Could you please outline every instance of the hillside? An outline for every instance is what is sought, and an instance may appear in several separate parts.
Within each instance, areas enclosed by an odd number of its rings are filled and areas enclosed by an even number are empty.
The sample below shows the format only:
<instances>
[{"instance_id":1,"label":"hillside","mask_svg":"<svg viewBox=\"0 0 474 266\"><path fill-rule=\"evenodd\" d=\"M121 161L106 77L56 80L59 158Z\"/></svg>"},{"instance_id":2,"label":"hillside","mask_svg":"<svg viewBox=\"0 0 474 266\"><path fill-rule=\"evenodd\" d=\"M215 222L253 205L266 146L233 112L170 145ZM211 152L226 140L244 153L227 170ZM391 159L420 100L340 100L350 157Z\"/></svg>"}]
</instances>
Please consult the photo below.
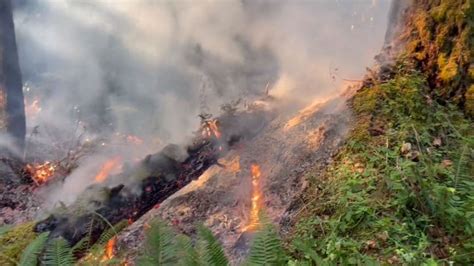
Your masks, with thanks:
<instances>
[{"instance_id":1,"label":"hillside","mask_svg":"<svg viewBox=\"0 0 474 266\"><path fill-rule=\"evenodd\" d=\"M372 67L361 80L348 80L342 94L320 99L293 115L289 115L285 101L266 92L256 100L243 104L238 101L223 106L219 116L202 116L201 125L187 144L169 144L158 152L146 156L112 174L108 171L90 185L69 205L62 203L45 216L34 203L34 192L65 181L68 176L35 183L31 181L3 189L2 200L13 203L7 222L14 225L0 227L0 265L326 265L474 265L474 78L474 5L471 0L400 0L392 11L385 44ZM35 217L40 220L25 223Z\"/></svg>"},{"instance_id":2,"label":"hillside","mask_svg":"<svg viewBox=\"0 0 474 266\"><path fill-rule=\"evenodd\" d=\"M357 119L347 141L323 176L317 171L307 176L312 185L304 194L304 206L291 235L288 246L298 261L307 261L308 254L325 261L343 264L364 263L374 261L385 264L446 264L451 261L465 265L474 263L474 239L474 128L472 123L474 98L474 67L471 54L474 50L473 27L474 7L471 1L416 1L407 13L400 35L393 40L391 49L399 51L394 56L395 61L384 75L368 75L364 85L350 102Z\"/></svg>"}]
</instances>

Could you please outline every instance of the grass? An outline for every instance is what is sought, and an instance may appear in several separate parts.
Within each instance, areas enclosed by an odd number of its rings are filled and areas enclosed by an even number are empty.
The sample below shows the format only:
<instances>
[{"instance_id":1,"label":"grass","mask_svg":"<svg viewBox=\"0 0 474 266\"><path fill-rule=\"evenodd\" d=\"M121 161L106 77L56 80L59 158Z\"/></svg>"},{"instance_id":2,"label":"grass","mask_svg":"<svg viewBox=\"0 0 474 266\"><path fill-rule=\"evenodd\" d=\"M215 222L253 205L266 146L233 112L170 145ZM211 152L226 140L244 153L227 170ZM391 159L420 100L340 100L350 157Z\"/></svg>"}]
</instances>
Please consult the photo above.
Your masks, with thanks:
<instances>
[{"instance_id":1,"label":"grass","mask_svg":"<svg viewBox=\"0 0 474 266\"><path fill-rule=\"evenodd\" d=\"M352 104L357 120L347 143L323 178L308 178L313 181L311 187L306 193L307 206L296 227L288 248L298 262L308 261L306 249L314 250L327 263L356 264L372 262L414 264L426 264L451 261L462 263L473 263L474 251L474 144L474 126L456 106L442 105L430 98L428 82L422 74L415 71L407 72L401 69L394 79L386 83L363 89L354 98Z\"/></svg>"}]
</instances>

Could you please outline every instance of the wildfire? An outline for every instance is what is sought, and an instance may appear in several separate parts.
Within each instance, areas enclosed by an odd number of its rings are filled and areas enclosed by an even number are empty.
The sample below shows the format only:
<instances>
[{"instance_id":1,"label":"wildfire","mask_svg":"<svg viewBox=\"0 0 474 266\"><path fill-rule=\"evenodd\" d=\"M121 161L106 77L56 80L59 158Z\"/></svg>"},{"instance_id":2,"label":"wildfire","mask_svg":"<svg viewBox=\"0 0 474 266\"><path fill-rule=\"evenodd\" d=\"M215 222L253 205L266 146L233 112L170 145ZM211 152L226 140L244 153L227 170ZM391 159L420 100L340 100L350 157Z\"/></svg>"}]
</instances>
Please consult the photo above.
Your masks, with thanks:
<instances>
[{"instance_id":1,"label":"wildfire","mask_svg":"<svg viewBox=\"0 0 474 266\"><path fill-rule=\"evenodd\" d=\"M106 179L112 172L116 172L120 170L122 165L122 161L120 157L116 156L106 161L102 166L100 170L96 176L95 175L95 180L97 183L101 183L106 180Z\"/></svg>"},{"instance_id":2,"label":"wildfire","mask_svg":"<svg viewBox=\"0 0 474 266\"><path fill-rule=\"evenodd\" d=\"M40 164L35 163L31 164L26 164L26 168L31 175L34 181L38 184L42 184L48 181L54 174L56 170L56 166L52 163L48 161L44 162L46 163Z\"/></svg>"},{"instance_id":3,"label":"wildfire","mask_svg":"<svg viewBox=\"0 0 474 266\"><path fill-rule=\"evenodd\" d=\"M210 120L206 120L204 123L204 127L202 133L203 136L205 136L209 137L214 136L218 139L220 138L222 134L221 133L218 126L218 121L217 119L214 119Z\"/></svg>"},{"instance_id":4,"label":"wildfire","mask_svg":"<svg viewBox=\"0 0 474 266\"><path fill-rule=\"evenodd\" d=\"M250 168L252 179L252 191L251 206L250 219L249 224L245 227L243 231L249 231L254 230L258 228L260 224L260 219L259 219L261 203L262 196L259 184L259 180L261 175L260 165L253 163Z\"/></svg>"},{"instance_id":5,"label":"wildfire","mask_svg":"<svg viewBox=\"0 0 474 266\"><path fill-rule=\"evenodd\" d=\"M105 247L105 249L104 254L102 258L102 262L107 261L113 258L114 256L115 247L116 243L116 237L114 237L108 241Z\"/></svg>"}]
</instances>

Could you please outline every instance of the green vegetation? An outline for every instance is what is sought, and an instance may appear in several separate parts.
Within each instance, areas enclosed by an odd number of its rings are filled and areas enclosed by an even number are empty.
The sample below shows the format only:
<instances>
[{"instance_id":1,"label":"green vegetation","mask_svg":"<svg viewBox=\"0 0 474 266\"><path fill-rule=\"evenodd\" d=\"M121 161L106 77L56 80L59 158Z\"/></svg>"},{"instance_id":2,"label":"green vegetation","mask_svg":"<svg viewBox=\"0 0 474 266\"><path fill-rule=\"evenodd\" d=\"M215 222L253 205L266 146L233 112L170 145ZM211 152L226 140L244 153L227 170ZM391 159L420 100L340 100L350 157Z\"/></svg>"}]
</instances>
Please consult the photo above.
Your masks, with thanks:
<instances>
[{"instance_id":1,"label":"green vegetation","mask_svg":"<svg viewBox=\"0 0 474 266\"><path fill-rule=\"evenodd\" d=\"M292 237L299 245L289 245L298 259L304 260L305 251L300 254L302 244L316 251L325 261L346 264L352 264L373 261L392 263L428 263L438 261L472 262L474 247L474 142L474 128L471 121L466 119L456 106L442 106L428 97L429 88L425 78L419 73L401 70L394 79L386 83L363 89L352 99L358 122L347 143L323 178L316 176L312 178L313 186L306 194L308 205Z\"/></svg>"},{"instance_id":2,"label":"green vegetation","mask_svg":"<svg viewBox=\"0 0 474 266\"><path fill-rule=\"evenodd\" d=\"M164 265L209 266L207 265L219 266L230 265L221 245L209 229L201 226L198 229L197 239L194 244L190 238L184 235L175 232L163 222L158 221L153 223L147 233L144 251L138 259L137 265ZM286 265L286 256L281 246L281 242L274 228L270 225L265 225L260 232L256 234L247 260L243 265Z\"/></svg>"},{"instance_id":3,"label":"green vegetation","mask_svg":"<svg viewBox=\"0 0 474 266\"><path fill-rule=\"evenodd\" d=\"M36 233L33 232L34 222L28 223L12 228L6 228L9 230L1 230L0 237L0 265L15 265L19 261L22 252L28 245L32 241L36 238Z\"/></svg>"},{"instance_id":4,"label":"green vegetation","mask_svg":"<svg viewBox=\"0 0 474 266\"><path fill-rule=\"evenodd\" d=\"M406 49L395 65L395 76L387 81L374 81L374 85L361 89L352 100L351 104L356 116L355 126L333 163L322 176L316 172L308 177L312 184L304 195L305 205L287 247L294 257L294 262L319 264L391 264L434 265L455 262L462 264L474 264L474 125L471 119L474 114L474 74L472 56L474 50L473 29L474 6L471 1L442 0L438 1L416 1L408 19L405 31L401 38L406 44Z\"/></svg>"}]
</instances>

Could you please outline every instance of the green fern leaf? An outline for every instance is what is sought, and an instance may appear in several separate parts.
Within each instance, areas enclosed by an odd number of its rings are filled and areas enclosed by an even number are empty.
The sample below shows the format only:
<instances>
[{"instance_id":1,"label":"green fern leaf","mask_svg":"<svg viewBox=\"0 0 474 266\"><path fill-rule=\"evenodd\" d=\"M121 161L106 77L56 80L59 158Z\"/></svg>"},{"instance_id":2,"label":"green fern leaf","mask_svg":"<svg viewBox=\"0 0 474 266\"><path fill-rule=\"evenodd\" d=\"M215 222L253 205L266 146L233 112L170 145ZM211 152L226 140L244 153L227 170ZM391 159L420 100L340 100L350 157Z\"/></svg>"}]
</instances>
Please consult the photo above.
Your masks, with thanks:
<instances>
[{"instance_id":1,"label":"green fern leaf","mask_svg":"<svg viewBox=\"0 0 474 266\"><path fill-rule=\"evenodd\" d=\"M284 265L285 261L283 256L284 252L278 235L274 229L271 225L266 225L261 231L257 233L251 247L248 262L249 265Z\"/></svg>"},{"instance_id":2,"label":"green fern leaf","mask_svg":"<svg viewBox=\"0 0 474 266\"><path fill-rule=\"evenodd\" d=\"M230 265L227 258L220 243L214 236L210 230L202 226L198 228L198 232L200 247L199 251L204 264L207 265L219 266Z\"/></svg>"},{"instance_id":3,"label":"green fern leaf","mask_svg":"<svg viewBox=\"0 0 474 266\"><path fill-rule=\"evenodd\" d=\"M98 245L105 245L107 242L118 234L118 232L122 231L123 229L127 227L128 223L126 220L123 220L107 230L101 234L101 235L96 243Z\"/></svg>"},{"instance_id":4,"label":"green fern leaf","mask_svg":"<svg viewBox=\"0 0 474 266\"><path fill-rule=\"evenodd\" d=\"M62 238L55 239L47 246L44 257L44 262L43 260L44 265L59 266L69 266L74 264L74 259L72 250L66 240Z\"/></svg>"},{"instance_id":5,"label":"green fern leaf","mask_svg":"<svg viewBox=\"0 0 474 266\"><path fill-rule=\"evenodd\" d=\"M46 232L41 234L26 247L23 252L20 259L19 266L36 266L38 263L38 256L39 254L43 249L46 243L49 233L50 232Z\"/></svg>"},{"instance_id":6,"label":"green fern leaf","mask_svg":"<svg viewBox=\"0 0 474 266\"><path fill-rule=\"evenodd\" d=\"M176 238L176 244L177 256L178 260L177 265L184 266L196 266L201 265L200 262L198 253L193 246L192 242L190 238L184 235L178 235Z\"/></svg>"},{"instance_id":7,"label":"green fern leaf","mask_svg":"<svg viewBox=\"0 0 474 266\"><path fill-rule=\"evenodd\" d=\"M165 223L160 221L157 221L152 223L150 228L147 232L147 236L145 242L145 251L142 255L138 260L138 265L176 265L177 259L176 254L177 254L176 250L175 239L176 235L171 228L168 227Z\"/></svg>"}]
</instances>

